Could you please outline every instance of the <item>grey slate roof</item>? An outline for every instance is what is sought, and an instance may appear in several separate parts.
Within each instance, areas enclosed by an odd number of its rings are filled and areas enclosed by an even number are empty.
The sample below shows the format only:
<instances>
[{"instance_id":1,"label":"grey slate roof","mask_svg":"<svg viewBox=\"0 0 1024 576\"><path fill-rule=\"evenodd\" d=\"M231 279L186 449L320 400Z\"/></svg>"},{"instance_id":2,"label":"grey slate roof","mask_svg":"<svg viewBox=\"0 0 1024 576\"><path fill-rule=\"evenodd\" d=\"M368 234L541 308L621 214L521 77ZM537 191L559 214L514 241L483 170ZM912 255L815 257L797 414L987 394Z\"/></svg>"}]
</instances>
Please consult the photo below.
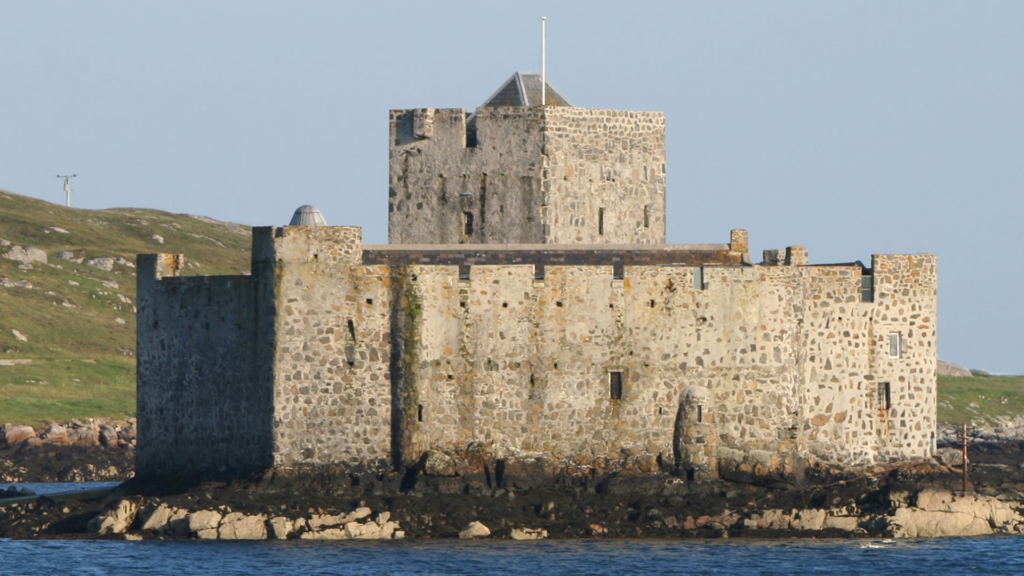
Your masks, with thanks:
<instances>
[{"instance_id":1,"label":"grey slate roof","mask_svg":"<svg viewBox=\"0 0 1024 576\"><path fill-rule=\"evenodd\" d=\"M519 106L541 106L541 92L542 80L540 74L533 72L516 72L493 94L480 107ZM546 84L545 105L554 106L572 106L570 102L548 83Z\"/></svg>"}]
</instances>

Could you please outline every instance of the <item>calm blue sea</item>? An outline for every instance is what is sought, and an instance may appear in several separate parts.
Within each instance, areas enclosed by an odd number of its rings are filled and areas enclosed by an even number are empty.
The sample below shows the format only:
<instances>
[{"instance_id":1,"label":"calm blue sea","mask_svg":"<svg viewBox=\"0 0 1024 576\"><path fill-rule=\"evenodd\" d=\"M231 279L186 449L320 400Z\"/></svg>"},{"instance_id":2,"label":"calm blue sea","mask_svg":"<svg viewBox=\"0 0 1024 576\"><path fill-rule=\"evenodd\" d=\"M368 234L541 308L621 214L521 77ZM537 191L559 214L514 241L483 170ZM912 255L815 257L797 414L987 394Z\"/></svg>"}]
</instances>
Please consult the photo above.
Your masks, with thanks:
<instances>
[{"instance_id":1,"label":"calm blue sea","mask_svg":"<svg viewBox=\"0 0 1024 576\"><path fill-rule=\"evenodd\" d=\"M848 540L724 541L671 542L643 540L629 541L601 541L597 540L522 542L507 541L353 542L83 541L22 541L0 540L0 574L35 575L75 574L220 575L283 574L425 575L430 574L529 574L535 576L554 574L620 575L625 574L730 574L755 575L821 574L836 575L861 574L937 575L952 574L1024 574L1024 540L1014 537L989 538L930 540L893 542Z\"/></svg>"}]
</instances>

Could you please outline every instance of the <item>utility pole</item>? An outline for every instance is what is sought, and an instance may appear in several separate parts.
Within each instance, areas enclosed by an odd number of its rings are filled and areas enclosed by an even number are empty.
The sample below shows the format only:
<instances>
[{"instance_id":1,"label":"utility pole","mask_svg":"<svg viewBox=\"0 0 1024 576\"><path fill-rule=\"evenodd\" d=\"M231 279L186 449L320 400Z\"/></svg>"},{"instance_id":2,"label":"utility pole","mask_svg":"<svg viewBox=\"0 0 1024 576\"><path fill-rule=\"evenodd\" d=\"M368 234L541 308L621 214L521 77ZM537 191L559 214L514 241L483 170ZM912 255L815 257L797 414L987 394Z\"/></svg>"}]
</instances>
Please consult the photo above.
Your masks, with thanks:
<instances>
[{"instance_id":1,"label":"utility pole","mask_svg":"<svg viewBox=\"0 0 1024 576\"><path fill-rule=\"evenodd\" d=\"M76 174L72 174L70 175L57 175L58 178L64 178L64 189L66 193L66 206L70 208L70 198L71 188L70 179L78 176Z\"/></svg>"}]
</instances>

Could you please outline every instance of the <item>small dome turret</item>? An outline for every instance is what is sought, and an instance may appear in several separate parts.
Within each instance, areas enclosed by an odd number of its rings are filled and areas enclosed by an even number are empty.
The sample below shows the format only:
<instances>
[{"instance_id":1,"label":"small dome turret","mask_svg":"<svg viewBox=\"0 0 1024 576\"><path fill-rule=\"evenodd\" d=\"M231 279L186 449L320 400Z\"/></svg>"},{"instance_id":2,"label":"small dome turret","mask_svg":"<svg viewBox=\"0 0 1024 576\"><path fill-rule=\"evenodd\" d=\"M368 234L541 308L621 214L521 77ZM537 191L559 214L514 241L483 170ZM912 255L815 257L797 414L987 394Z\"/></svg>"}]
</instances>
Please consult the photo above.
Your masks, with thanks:
<instances>
[{"instance_id":1,"label":"small dome turret","mask_svg":"<svg viewBox=\"0 0 1024 576\"><path fill-rule=\"evenodd\" d=\"M327 226L326 222L320 210L312 205L303 205L296 210L289 224L291 226Z\"/></svg>"}]
</instances>

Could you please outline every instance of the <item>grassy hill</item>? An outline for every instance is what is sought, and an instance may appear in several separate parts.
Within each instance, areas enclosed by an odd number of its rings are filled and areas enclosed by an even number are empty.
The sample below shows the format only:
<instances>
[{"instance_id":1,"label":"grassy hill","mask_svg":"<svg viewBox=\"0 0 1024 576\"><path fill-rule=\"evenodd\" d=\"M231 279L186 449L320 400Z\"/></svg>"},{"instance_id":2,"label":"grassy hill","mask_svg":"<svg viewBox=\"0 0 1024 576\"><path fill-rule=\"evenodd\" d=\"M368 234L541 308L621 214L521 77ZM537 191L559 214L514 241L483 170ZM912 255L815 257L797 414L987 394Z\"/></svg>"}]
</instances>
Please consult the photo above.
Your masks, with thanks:
<instances>
[{"instance_id":1,"label":"grassy hill","mask_svg":"<svg viewBox=\"0 0 1024 576\"><path fill-rule=\"evenodd\" d=\"M135 415L135 256L139 253L184 253L189 262L185 274L235 274L249 270L250 228L201 217L139 209L81 210L0 191L0 238L12 244L0 247L1 256L15 245L33 247L47 252L48 263L23 264L0 256L0 421L35 424L45 420L77 417ZM109 272L87 264L91 258L121 258ZM56 259L57 253L72 252L71 260ZM2 365L14 360L32 360L29 364Z\"/></svg>"},{"instance_id":2,"label":"grassy hill","mask_svg":"<svg viewBox=\"0 0 1024 576\"><path fill-rule=\"evenodd\" d=\"M938 419L940 423L962 424L990 426L1005 426L1019 418L1018 425L1024 423L1024 376L998 376L975 370L972 377L938 376Z\"/></svg>"}]
</instances>

